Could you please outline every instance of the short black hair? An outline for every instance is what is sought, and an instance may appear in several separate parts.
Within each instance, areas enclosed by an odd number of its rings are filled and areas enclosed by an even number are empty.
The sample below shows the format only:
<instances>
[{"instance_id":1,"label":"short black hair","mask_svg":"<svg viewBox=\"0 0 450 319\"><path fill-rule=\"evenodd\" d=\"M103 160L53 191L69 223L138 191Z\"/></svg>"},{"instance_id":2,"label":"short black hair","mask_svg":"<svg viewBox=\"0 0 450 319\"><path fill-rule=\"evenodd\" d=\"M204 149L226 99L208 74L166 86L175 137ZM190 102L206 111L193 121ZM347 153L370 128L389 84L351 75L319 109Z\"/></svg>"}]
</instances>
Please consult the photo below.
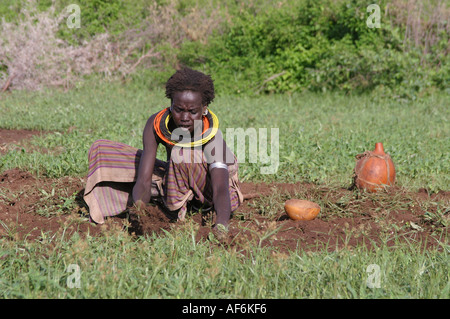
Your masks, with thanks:
<instances>
[{"instance_id":1,"label":"short black hair","mask_svg":"<svg viewBox=\"0 0 450 319\"><path fill-rule=\"evenodd\" d=\"M191 69L187 67L183 67L182 69L176 71L169 79L166 84L166 92L165 94L172 102L174 93L183 91L188 90L199 92L202 96L202 105L209 105L213 101L215 96L214 89L214 85L211 76L205 74L201 72Z\"/></svg>"}]
</instances>

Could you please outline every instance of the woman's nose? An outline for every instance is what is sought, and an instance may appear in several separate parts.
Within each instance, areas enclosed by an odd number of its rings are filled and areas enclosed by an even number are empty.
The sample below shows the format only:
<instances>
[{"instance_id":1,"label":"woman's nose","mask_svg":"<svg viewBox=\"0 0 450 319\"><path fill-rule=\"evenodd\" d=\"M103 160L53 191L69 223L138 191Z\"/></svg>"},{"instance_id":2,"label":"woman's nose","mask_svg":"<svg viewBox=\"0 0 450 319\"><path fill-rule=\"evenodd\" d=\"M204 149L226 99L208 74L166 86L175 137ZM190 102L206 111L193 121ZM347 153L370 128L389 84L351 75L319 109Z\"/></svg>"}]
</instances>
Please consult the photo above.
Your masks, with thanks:
<instances>
[{"instance_id":1,"label":"woman's nose","mask_svg":"<svg viewBox=\"0 0 450 319\"><path fill-rule=\"evenodd\" d=\"M184 122L189 121L190 117L189 118L189 113L185 112L183 112L181 118L182 122L183 120Z\"/></svg>"}]
</instances>

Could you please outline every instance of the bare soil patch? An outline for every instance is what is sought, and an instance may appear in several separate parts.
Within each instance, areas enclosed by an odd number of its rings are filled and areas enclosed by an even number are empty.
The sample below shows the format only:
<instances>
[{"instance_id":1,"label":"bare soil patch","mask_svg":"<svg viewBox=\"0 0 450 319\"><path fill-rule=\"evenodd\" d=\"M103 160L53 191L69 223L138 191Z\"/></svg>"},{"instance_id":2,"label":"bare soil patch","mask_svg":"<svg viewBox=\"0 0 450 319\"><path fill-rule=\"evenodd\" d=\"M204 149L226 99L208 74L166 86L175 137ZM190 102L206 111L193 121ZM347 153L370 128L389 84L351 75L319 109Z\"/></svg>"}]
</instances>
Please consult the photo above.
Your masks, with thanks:
<instances>
[{"instance_id":1,"label":"bare soil patch","mask_svg":"<svg viewBox=\"0 0 450 319\"><path fill-rule=\"evenodd\" d=\"M284 252L297 249L312 250L351 248L360 245L370 246L383 244L394 245L400 240L423 243L428 248L440 248L442 243L447 244L448 228L443 223L448 220L450 192L440 192L436 194L429 194L425 189L418 192L407 192L397 186L381 194L367 195L347 189L300 183L294 184L276 184L272 185L248 183L243 183L242 187L244 194L258 194L249 199L233 214L230 225L226 245L240 249L244 249L256 246L269 247ZM36 179L32 174L16 169L0 173L0 236L15 240L41 240L45 237L54 236L70 236L77 231L81 235L101 236L106 229L119 226L127 230L132 237L149 234L165 235L164 230L171 232L183 227L183 223L173 221L157 206L149 205L147 211L139 216L132 214L109 218L104 225L95 225L89 221L86 206L82 199L85 180L81 178L65 177L57 179L43 178ZM282 200L299 196L310 199L314 197L323 209L317 218L311 221L291 221L284 212ZM195 224L197 234L196 241L211 241L210 231L214 220L206 214L194 213L188 219ZM263 210L266 203L275 207L275 212L268 217ZM270 203L271 196L278 201ZM424 211L431 217L425 216Z\"/></svg>"},{"instance_id":2,"label":"bare soil patch","mask_svg":"<svg viewBox=\"0 0 450 319\"><path fill-rule=\"evenodd\" d=\"M87 233L94 235L99 233L100 229L89 223L82 215L85 210L78 194L84 187L84 180L70 177L65 177L57 179L45 178L36 178L31 173L15 169L3 171L0 175L0 237L7 237L14 240L39 240L45 237L53 236L64 233L66 237L76 232Z\"/></svg>"},{"instance_id":3,"label":"bare soil patch","mask_svg":"<svg viewBox=\"0 0 450 319\"><path fill-rule=\"evenodd\" d=\"M4 129L0 128L0 155L4 154L10 150L15 149L21 149L21 147L26 146L24 142L32 137L42 135L47 133L42 131L36 130L22 130L24 129L14 130Z\"/></svg>"},{"instance_id":4,"label":"bare soil patch","mask_svg":"<svg viewBox=\"0 0 450 319\"><path fill-rule=\"evenodd\" d=\"M441 248L441 243L447 244L448 228L441 223L443 220L436 217L440 211L448 226L450 192L442 192L430 195L423 188L418 192L407 192L398 187L393 187L383 194L366 194L343 188L329 188L325 186L304 183L272 185L245 183L241 186L246 194L260 193L262 198L270 198L275 191L284 199L296 198L313 200L321 205L321 213L312 221L294 221L289 218L283 208L284 201L271 203L270 200L264 199L263 204L271 204L278 208L273 216L269 217L261 215L261 200L256 198L246 201L235 213L230 226L229 245L236 246L256 245L273 247L282 251L301 249L306 250L333 250L363 245L369 248L375 245L386 244L392 246L400 241L419 242L427 248ZM203 226L200 230L201 238L205 239L210 229ZM434 219L426 218L423 211L425 207Z\"/></svg>"}]
</instances>

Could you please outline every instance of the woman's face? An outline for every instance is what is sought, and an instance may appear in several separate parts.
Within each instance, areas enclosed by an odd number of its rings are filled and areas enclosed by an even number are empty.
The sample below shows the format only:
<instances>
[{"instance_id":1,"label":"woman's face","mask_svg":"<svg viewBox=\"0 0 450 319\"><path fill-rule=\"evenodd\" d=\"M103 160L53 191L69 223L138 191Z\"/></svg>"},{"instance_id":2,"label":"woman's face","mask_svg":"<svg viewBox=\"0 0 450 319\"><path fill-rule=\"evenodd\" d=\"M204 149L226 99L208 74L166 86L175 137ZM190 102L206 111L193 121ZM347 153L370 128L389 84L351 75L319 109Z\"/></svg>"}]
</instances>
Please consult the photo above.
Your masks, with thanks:
<instances>
[{"instance_id":1,"label":"woman's face","mask_svg":"<svg viewBox=\"0 0 450 319\"><path fill-rule=\"evenodd\" d=\"M202 115L204 111L206 111L207 106L202 106L202 98L201 93L193 91L187 90L185 91L175 92L173 96L171 110L172 116L176 126L183 129L187 130L191 133L193 133L195 128L194 125L195 121L201 121L196 123L201 123L202 119Z\"/></svg>"}]
</instances>

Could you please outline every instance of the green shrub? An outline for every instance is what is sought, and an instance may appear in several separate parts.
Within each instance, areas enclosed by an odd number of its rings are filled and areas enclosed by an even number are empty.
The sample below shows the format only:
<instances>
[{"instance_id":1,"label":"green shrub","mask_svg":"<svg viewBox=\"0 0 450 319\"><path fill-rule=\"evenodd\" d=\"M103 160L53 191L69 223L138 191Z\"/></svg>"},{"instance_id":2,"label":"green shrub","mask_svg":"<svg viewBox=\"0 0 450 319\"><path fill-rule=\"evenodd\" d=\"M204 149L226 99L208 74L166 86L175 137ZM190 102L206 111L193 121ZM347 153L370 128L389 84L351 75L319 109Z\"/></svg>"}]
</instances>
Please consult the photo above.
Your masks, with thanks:
<instances>
[{"instance_id":1,"label":"green shrub","mask_svg":"<svg viewBox=\"0 0 450 319\"><path fill-rule=\"evenodd\" d=\"M441 40L438 44L429 48L428 56L423 56L422 47L410 46L404 36L404 28L390 24L388 16L382 16L382 28L369 28L366 23L370 13L366 11L370 2L362 0L342 1L334 1L330 0L318 2L307 0L294 4L290 4L280 7L270 7L256 15L244 11L224 34L217 34L210 39L208 45L204 46L194 42L185 42L178 57L182 63L202 69L214 75L219 87L229 93L254 92L278 93L300 91L307 89L314 91L336 90L361 92L374 89L378 87L385 88L401 97L414 97L418 92L433 86L444 89L448 82L448 57L445 53L446 33L440 34ZM381 13L387 2L384 1L380 3Z\"/></svg>"}]
</instances>

